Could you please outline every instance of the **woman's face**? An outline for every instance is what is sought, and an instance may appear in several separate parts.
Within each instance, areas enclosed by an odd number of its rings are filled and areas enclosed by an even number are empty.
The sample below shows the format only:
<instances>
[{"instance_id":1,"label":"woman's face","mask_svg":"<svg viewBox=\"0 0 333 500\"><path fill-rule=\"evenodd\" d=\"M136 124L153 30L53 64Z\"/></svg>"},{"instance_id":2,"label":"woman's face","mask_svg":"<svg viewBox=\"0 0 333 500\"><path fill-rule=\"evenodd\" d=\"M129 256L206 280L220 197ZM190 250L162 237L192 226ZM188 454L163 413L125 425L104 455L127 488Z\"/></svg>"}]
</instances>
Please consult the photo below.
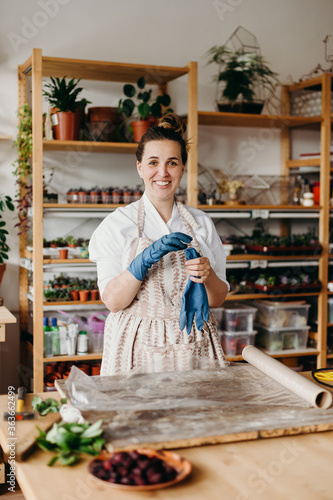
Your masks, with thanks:
<instances>
[{"instance_id":1,"label":"woman's face","mask_svg":"<svg viewBox=\"0 0 333 500\"><path fill-rule=\"evenodd\" d=\"M141 162L137 162L138 173L143 180L145 185L145 191L150 201L155 202L173 201L175 192L179 186L181 180L184 173L185 167L182 162L181 155L181 147L177 142L169 140L162 140L158 141L151 141L146 144Z\"/></svg>"}]
</instances>

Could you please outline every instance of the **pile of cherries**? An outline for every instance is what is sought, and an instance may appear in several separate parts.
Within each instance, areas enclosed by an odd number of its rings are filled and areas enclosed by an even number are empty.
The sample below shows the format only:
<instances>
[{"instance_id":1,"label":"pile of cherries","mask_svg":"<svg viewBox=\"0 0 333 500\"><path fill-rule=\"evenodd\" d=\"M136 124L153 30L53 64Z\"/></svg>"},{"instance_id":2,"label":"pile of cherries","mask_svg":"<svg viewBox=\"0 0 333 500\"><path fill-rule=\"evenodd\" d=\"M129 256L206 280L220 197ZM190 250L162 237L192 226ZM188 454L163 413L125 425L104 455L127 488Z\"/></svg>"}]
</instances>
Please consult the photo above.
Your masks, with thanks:
<instances>
[{"instance_id":1,"label":"pile of cherries","mask_svg":"<svg viewBox=\"0 0 333 500\"><path fill-rule=\"evenodd\" d=\"M91 467L91 473L100 479L110 482L125 485L134 485L138 486L149 485L168 482L173 480L177 475L176 469L171 466L166 462L155 456L150 457L144 454L139 453L135 450L130 452L119 452L113 453L107 460L95 459Z\"/></svg>"}]
</instances>

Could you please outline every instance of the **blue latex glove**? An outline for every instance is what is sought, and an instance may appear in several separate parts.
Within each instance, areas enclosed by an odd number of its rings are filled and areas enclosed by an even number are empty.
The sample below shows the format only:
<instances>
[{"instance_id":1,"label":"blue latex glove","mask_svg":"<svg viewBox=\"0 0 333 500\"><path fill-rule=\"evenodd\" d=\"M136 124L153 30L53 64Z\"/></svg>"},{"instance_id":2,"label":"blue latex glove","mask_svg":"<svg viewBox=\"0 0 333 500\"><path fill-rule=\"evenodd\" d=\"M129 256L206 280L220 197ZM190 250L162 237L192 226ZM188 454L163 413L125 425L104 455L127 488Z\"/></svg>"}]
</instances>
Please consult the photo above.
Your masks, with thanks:
<instances>
[{"instance_id":1,"label":"blue latex glove","mask_svg":"<svg viewBox=\"0 0 333 500\"><path fill-rule=\"evenodd\" d=\"M180 232L176 232L163 236L140 253L131 263L127 269L137 280L142 281L145 277L151 265L159 261L163 256L172 251L184 250L191 241L192 237Z\"/></svg>"},{"instance_id":2,"label":"blue latex glove","mask_svg":"<svg viewBox=\"0 0 333 500\"><path fill-rule=\"evenodd\" d=\"M182 331L186 325L187 334L190 334L193 322L195 316L196 325L199 330L203 330L204 321L208 321L209 317L209 309L207 292L203 283L198 283L194 282L189 278L184 291L182 298L180 316L180 327ZM200 254L193 248L189 248L185 250L186 261L200 257Z\"/></svg>"}]
</instances>

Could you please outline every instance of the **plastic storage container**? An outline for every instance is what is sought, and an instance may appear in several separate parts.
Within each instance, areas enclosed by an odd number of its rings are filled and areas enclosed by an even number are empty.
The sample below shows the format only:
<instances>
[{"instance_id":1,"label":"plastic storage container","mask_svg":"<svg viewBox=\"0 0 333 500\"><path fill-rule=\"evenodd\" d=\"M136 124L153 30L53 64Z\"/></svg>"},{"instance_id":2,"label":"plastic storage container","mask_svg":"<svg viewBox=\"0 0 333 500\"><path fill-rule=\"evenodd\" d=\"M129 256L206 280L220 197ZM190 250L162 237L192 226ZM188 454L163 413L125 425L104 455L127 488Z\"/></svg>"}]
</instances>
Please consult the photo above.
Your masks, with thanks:
<instances>
[{"instance_id":1,"label":"plastic storage container","mask_svg":"<svg viewBox=\"0 0 333 500\"><path fill-rule=\"evenodd\" d=\"M328 323L333 323L333 298L329 298L328 301Z\"/></svg>"},{"instance_id":2,"label":"plastic storage container","mask_svg":"<svg viewBox=\"0 0 333 500\"><path fill-rule=\"evenodd\" d=\"M223 312L222 319L222 330L229 332L253 332L254 319L257 311L255 307L248 306L244 304L235 302L227 306L222 307Z\"/></svg>"},{"instance_id":3,"label":"plastic storage container","mask_svg":"<svg viewBox=\"0 0 333 500\"><path fill-rule=\"evenodd\" d=\"M257 300L250 303L258 309L256 320L257 322L266 327L275 329L289 327L298 328L306 326L308 321L308 316L310 305L297 302L273 302L262 300Z\"/></svg>"},{"instance_id":4,"label":"plastic storage container","mask_svg":"<svg viewBox=\"0 0 333 500\"><path fill-rule=\"evenodd\" d=\"M222 318L223 310L220 306L219 308L210 308L210 312L213 313L217 321L218 325L218 329L221 329L222 327Z\"/></svg>"},{"instance_id":5,"label":"plastic storage container","mask_svg":"<svg viewBox=\"0 0 333 500\"><path fill-rule=\"evenodd\" d=\"M256 339L256 345L265 349L266 353L274 353L278 351L289 350L293 350L297 351L306 349L307 345L308 333L310 328L308 325L301 328L267 328L258 326L258 333Z\"/></svg>"},{"instance_id":6,"label":"plastic storage container","mask_svg":"<svg viewBox=\"0 0 333 500\"><path fill-rule=\"evenodd\" d=\"M220 333L221 337L221 341L222 347L226 356L234 356L242 354L242 349L248 345L254 345L256 335L258 331L246 332L238 332L222 331Z\"/></svg>"}]
</instances>

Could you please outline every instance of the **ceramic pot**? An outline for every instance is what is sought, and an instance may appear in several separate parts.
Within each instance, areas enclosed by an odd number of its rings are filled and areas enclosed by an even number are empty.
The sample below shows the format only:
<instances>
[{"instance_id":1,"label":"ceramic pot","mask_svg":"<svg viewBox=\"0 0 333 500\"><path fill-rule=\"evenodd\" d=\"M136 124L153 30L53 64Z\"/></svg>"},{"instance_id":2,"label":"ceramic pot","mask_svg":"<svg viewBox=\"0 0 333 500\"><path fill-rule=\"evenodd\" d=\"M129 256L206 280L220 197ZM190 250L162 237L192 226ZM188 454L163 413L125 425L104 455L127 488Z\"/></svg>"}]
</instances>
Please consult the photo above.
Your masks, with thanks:
<instances>
[{"instance_id":1,"label":"ceramic pot","mask_svg":"<svg viewBox=\"0 0 333 500\"><path fill-rule=\"evenodd\" d=\"M90 300L99 300L99 291L97 290L90 290Z\"/></svg>"},{"instance_id":2,"label":"ceramic pot","mask_svg":"<svg viewBox=\"0 0 333 500\"><path fill-rule=\"evenodd\" d=\"M134 121L131 123L133 130L134 141L136 142L140 142L142 135L144 135L147 131L152 125L150 120L137 120L139 121Z\"/></svg>"},{"instance_id":3,"label":"ceramic pot","mask_svg":"<svg viewBox=\"0 0 333 500\"><path fill-rule=\"evenodd\" d=\"M53 128L56 140L78 140L79 138L81 115L81 113L79 109L74 112L69 111L67 112L57 112L52 115Z\"/></svg>"},{"instance_id":4,"label":"ceramic pot","mask_svg":"<svg viewBox=\"0 0 333 500\"><path fill-rule=\"evenodd\" d=\"M62 259L67 259L68 257L68 249L66 248L60 248L59 251L59 258Z\"/></svg>"},{"instance_id":5,"label":"ceramic pot","mask_svg":"<svg viewBox=\"0 0 333 500\"><path fill-rule=\"evenodd\" d=\"M85 302L87 302L89 299L89 290L79 290L79 300Z\"/></svg>"},{"instance_id":6,"label":"ceramic pot","mask_svg":"<svg viewBox=\"0 0 333 500\"><path fill-rule=\"evenodd\" d=\"M111 142L116 141L116 136L115 131L116 127L121 124L121 117L118 112L118 107L92 107L88 109L88 121L87 125L90 135L90 140L97 140L103 142Z\"/></svg>"},{"instance_id":7,"label":"ceramic pot","mask_svg":"<svg viewBox=\"0 0 333 500\"><path fill-rule=\"evenodd\" d=\"M70 294L71 296L73 301L78 301L79 299L79 291L77 290L72 290L71 292L70 290Z\"/></svg>"},{"instance_id":8,"label":"ceramic pot","mask_svg":"<svg viewBox=\"0 0 333 500\"><path fill-rule=\"evenodd\" d=\"M246 101L236 102L232 104L228 103L218 103L218 110L221 112L244 113L245 114L261 114L264 105L264 101L256 100L258 101L252 100L254 101Z\"/></svg>"}]
</instances>

